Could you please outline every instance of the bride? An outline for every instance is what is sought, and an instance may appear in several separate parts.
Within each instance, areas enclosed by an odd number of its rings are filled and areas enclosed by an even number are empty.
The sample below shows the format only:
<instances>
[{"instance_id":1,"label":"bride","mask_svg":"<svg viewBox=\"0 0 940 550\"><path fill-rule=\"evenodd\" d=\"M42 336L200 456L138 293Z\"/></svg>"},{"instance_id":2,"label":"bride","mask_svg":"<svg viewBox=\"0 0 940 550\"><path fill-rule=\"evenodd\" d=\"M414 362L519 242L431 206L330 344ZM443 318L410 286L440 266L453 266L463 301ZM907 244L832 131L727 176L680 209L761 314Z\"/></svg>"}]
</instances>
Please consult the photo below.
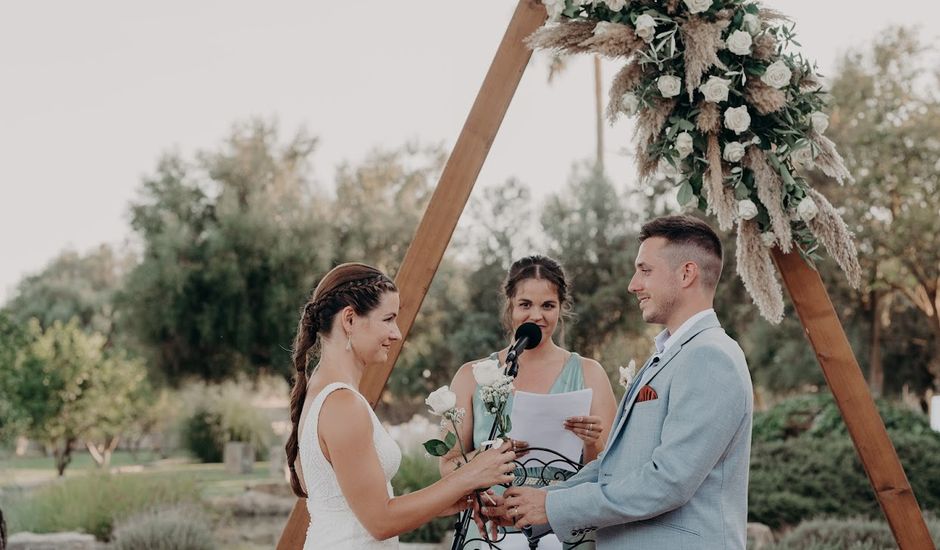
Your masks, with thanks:
<instances>
[{"instance_id":1,"label":"bride","mask_svg":"<svg viewBox=\"0 0 940 550\"><path fill-rule=\"evenodd\" d=\"M417 528L436 516L453 514L467 506L474 490L511 482L514 455L509 444L479 454L467 464L428 487L404 496L393 497L390 481L400 465L401 453L358 389L364 370L387 360L391 343L402 338L396 322L400 302L396 286L386 275L365 264L349 263L337 266L323 277L303 311L293 348L293 362L296 374L290 405L292 431L286 446L292 489L297 496L306 498L310 519L304 550L339 548L349 549L398 548L397 535ZM307 373L309 357L319 343L320 361L308 380Z\"/></svg>"}]
</instances>

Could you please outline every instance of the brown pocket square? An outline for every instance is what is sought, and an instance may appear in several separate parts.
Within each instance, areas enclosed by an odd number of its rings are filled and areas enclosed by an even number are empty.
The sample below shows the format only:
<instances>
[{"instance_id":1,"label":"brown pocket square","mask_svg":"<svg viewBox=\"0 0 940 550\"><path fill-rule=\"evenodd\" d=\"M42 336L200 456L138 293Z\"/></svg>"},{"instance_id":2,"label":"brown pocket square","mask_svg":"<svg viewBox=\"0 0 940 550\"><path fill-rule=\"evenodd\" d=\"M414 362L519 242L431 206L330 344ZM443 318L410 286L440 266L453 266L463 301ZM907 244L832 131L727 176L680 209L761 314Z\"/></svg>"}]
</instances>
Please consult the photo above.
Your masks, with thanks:
<instances>
[{"instance_id":1,"label":"brown pocket square","mask_svg":"<svg viewBox=\"0 0 940 550\"><path fill-rule=\"evenodd\" d=\"M636 401L638 403L657 399L658 395L656 391L649 385L644 385L639 391Z\"/></svg>"}]
</instances>

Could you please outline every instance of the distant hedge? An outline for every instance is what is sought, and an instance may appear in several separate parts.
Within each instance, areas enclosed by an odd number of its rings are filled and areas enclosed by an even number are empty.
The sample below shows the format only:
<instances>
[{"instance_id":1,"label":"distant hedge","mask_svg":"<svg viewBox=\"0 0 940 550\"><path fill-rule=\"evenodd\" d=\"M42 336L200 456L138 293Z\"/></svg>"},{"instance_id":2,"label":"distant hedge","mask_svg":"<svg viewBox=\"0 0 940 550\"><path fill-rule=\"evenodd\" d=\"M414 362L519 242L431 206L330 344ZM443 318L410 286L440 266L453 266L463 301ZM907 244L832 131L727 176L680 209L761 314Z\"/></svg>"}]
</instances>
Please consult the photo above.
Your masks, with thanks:
<instances>
[{"instance_id":1,"label":"distant hedge","mask_svg":"<svg viewBox=\"0 0 940 550\"><path fill-rule=\"evenodd\" d=\"M775 529L823 516L876 518L882 516L879 506L837 409L830 396L824 394L816 396L803 396L786 401L766 412L755 415L754 432L751 460L748 513L749 520L765 524ZM909 481L922 509L940 512L940 435L930 430L925 415L886 403L880 403L879 407Z\"/></svg>"}]
</instances>

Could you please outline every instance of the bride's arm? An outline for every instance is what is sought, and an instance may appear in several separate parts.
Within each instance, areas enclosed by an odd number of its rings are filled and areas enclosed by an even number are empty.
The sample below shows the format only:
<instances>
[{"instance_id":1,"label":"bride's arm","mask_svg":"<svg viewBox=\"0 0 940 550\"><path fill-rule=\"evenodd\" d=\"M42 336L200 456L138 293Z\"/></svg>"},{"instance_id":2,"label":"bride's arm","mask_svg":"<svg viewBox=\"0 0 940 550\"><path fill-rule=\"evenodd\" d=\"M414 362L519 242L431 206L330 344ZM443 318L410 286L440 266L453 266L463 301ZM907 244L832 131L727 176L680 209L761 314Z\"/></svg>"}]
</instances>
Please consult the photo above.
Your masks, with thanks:
<instances>
[{"instance_id":1,"label":"bride's arm","mask_svg":"<svg viewBox=\"0 0 940 550\"><path fill-rule=\"evenodd\" d=\"M473 394L476 390L476 383L472 373L473 362L465 364L459 369L452 382L451 389L457 396L456 407L465 409L466 413L462 422L458 424L458 436L469 456L474 447L473 434L474 422L472 398ZM445 476L455 471L458 465L463 462L460 446L456 444L449 453L439 459L439 467L441 475ZM443 432L443 436L449 431L453 431L453 426L447 426L448 430Z\"/></svg>"},{"instance_id":2,"label":"bride's arm","mask_svg":"<svg viewBox=\"0 0 940 550\"><path fill-rule=\"evenodd\" d=\"M506 451L494 450L480 455L469 465L428 487L401 497L390 498L387 493L386 480L372 440L373 428L367 405L351 392L338 391L327 397L320 414L318 432L325 446L324 451L331 463L341 489L354 514L374 538L382 540L417 528L452 506L458 500L475 489L511 481L512 460L514 454ZM308 487L308 493L314 493L318 487Z\"/></svg>"}]
</instances>

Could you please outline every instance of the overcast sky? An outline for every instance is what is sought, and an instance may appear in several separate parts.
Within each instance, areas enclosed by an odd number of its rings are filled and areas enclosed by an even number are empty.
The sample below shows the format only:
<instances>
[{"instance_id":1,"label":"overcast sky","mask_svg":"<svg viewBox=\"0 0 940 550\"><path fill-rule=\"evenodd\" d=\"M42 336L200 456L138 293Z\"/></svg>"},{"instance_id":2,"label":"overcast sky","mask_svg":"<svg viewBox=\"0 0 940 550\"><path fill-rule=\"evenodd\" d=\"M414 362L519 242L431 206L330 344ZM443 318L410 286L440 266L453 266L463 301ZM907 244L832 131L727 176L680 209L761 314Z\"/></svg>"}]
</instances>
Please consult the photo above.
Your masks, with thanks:
<instances>
[{"instance_id":1,"label":"overcast sky","mask_svg":"<svg viewBox=\"0 0 940 550\"><path fill-rule=\"evenodd\" d=\"M102 242L119 243L128 238L127 203L134 197L142 176L152 171L160 154L174 147L188 155L198 149L216 147L234 123L254 116L277 117L285 136L304 125L321 140L314 157L316 181L329 186L336 166L344 160L356 162L374 147L396 147L409 140L452 146L516 4L510 0L451 1L447 0L369 1L199 1L163 0L159 2L7 0L0 3L0 275L0 304L23 275L37 271L65 247L85 251ZM481 174L478 185L496 185L515 175L534 189L557 190L566 182L572 162L593 157L594 142L591 62L575 57L562 77L546 85L546 56L534 55ZM936 40L939 8L934 0L857 1L775 0L766 3L793 16L804 51L826 74L845 50L863 46L888 24L924 25L924 37ZM619 186L633 184L632 162L624 155L632 130L628 121L607 129L607 169ZM620 64L604 62L605 89Z\"/></svg>"}]
</instances>

